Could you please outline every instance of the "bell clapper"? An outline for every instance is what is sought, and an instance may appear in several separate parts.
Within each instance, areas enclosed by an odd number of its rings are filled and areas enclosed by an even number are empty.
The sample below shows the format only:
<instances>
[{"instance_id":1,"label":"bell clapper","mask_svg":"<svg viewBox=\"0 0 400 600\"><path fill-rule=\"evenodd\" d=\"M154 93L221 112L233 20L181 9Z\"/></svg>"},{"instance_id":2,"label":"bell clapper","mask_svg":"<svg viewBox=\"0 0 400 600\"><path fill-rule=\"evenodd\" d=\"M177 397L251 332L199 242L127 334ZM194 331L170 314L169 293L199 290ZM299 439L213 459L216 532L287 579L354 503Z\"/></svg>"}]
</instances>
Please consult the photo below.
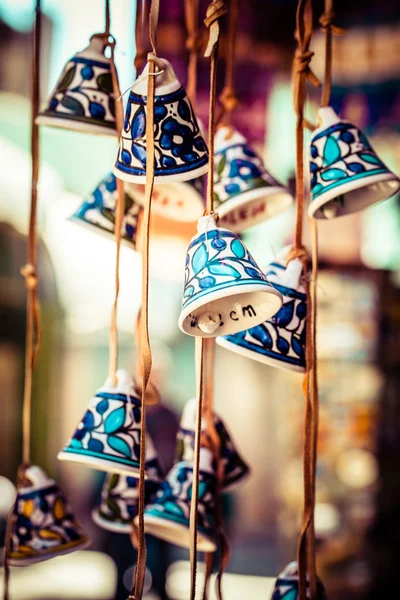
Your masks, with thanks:
<instances>
[{"instance_id":1,"label":"bell clapper","mask_svg":"<svg viewBox=\"0 0 400 600\"><path fill-rule=\"evenodd\" d=\"M335 201L331 201L331 202L323 207L322 206L322 211L324 215L325 218L330 219L336 217L338 213L339 207Z\"/></svg>"},{"instance_id":2,"label":"bell clapper","mask_svg":"<svg viewBox=\"0 0 400 600\"><path fill-rule=\"evenodd\" d=\"M220 323L220 317L219 313L213 312L206 312L201 314L198 318L197 323L198 327L205 333L209 333L210 334L214 332L219 327Z\"/></svg>"}]
</instances>

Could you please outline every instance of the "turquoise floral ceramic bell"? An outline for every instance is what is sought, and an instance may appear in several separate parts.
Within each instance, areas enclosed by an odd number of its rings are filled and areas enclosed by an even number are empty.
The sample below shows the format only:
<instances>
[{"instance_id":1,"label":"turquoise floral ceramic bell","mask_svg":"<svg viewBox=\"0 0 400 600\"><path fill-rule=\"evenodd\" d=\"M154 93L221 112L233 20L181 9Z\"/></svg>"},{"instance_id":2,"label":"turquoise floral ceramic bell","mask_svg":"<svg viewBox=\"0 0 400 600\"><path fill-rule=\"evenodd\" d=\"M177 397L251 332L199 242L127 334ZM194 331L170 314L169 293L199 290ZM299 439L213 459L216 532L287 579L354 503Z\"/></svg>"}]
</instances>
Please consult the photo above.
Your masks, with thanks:
<instances>
[{"instance_id":1,"label":"turquoise floral ceramic bell","mask_svg":"<svg viewBox=\"0 0 400 600\"><path fill-rule=\"evenodd\" d=\"M64 128L94 134L116 135L115 106L110 64L110 60L104 54L105 45L103 37L94 35L91 39L89 46L77 54L68 61L45 107L39 114L36 120L36 124Z\"/></svg>"},{"instance_id":2,"label":"turquoise floral ceramic bell","mask_svg":"<svg viewBox=\"0 0 400 600\"><path fill-rule=\"evenodd\" d=\"M221 458L223 463L224 471L223 489L227 492L246 479L250 471L248 466L244 461L238 452L222 420L216 415L214 415L214 423L221 442ZM183 411L179 430L177 436L177 459L180 461L194 461L194 455L195 434L197 405L197 400L194 398L187 402Z\"/></svg>"},{"instance_id":3,"label":"turquoise floral ceramic bell","mask_svg":"<svg viewBox=\"0 0 400 600\"><path fill-rule=\"evenodd\" d=\"M299 600L299 588L298 567L297 562L292 562L285 568L277 578L271 600ZM327 596L323 585L320 579L317 578L317 600L327 600ZM306 597L307 599L311 599L311 595L310 590L309 583L307 580Z\"/></svg>"},{"instance_id":4,"label":"turquoise floral ceramic bell","mask_svg":"<svg viewBox=\"0 0 400 600\"><path fill-rule=\"evenodd\" d=\"M115 387L110 377L91 400L89 406L72 437L58 455L58 459L81 463L96 469L108 472L123 474L139 477L140 451L141 403L140 395L135 391L132 375L120 368L117 372L117 383ZM150 436L146 437L146 477L152 477L159 469L157 455Z\"/></svg>"},{"instance_id":5,"label":"turquoise floral ceramic bell","mask_svg":"<svg viewBox=\"0 0 400 600\"><path fill-rule=\"evenodd\" d=\"M269 282L237 235L226 229L218 228L212 215L198 219L198 234L192 238L187 251L185 270L185 279L182 308L178 323L181 330L189 335L207 337L235 333L249 327L257 325L278 312L282 304L282 296Z\"/></svg>"},{"instance_id":6,"label":"turquoise floral ceramic bell","mask_svg":"<svg viewBox=\"0 0 400 600\"><path fill-rule=\"evenodd\" d=\"M307 302L304 284L303 266L299 259L292 259L287 266L286 261L290 247L286 247L277 255L276 260L269 265L266 274L268 280L283 296L283 305L277 313L263 323L247 330L223 337L218 337L216 341L220 345L234 352L263 363L273 366L301 372L305 371L306 364L305 357Z\"/></svg>"},{"instance_id":7,"label":"turquoise floral ceramic bell","mask_svg":"<svg viewBox=\"0 0 400 600\"><path fill-rule=\"evenodd\" d=\"M376 154L366 137L357 127L346 121L342 121L330 107L324 107L319 110L319 127L313 133L310 150L311 202L309 208L309 216L316 218L332 218L360 211L376 203L387 199L394 195L400 188L400 179L388 169Z\"/></svg>"},{"instance_id":8,"label":"turquoise floral ceramic bell","mask_svg":"<svg viewBox=\"0 0 400 600\"><path fill-rule=\"evenodd\" d=\"M215 138L214 204L221 220L221 225L227 227L236 233L258 224L270 218L289 207L293 202L293 198L287 188L274 179L266 169L262 160L256 153L245 138L237 131L225 126L218 129Z\"/></svg>"},{"instance_id":9,"label":"turquoise floral ceramic bell","mask_svg":"<svg viewBox=\"0 0 400 600\"><path fill-rule=\"evenodd\" d=\"M11 522L11 532L9 554L9 565L14 566L25 566L88 547L91 543L77 521L67 501L54 480L49 479L39 466L30 466L21 468L18 475L19 479L18 491Z\"/></svg>"},{"instance_id":10,"label":"turquoise floral ceramic bell","mask_svg":"<svg viewBox=\"0 0 400 600\"><path fill-rule=\"evenodd\" d=\"M107 473L105 481L103 486L100 505L93 510L92 517L95 523L102 528L114 532L128 534L132 532L133 524L133 520L138 513L139 481L137 478L123 475ZM160 472L154 472L145 482L145 505L150 502L160 487L161 476Z\"/></svg>"},{"instance_id":11,"label":"turquoise floral ceramic bell","mask_svg":"<svg viewBox=\"0 0 400 600\"><path fill-rule=\"evenodd\" d=\"M71 221L87 226L92 230L106 235L115 239L115 229L116 207L118 194L115 175L111 173L104 177L91 194L84 201L70 218ZM136 250L136 243L138 220L141 207L130 195L125 194L125 213L123 219L121 232L122 240L128 245Z\"/></svg>"},{"instance_id":12,"label":"turquoise floral ceramic bell","mask_svg":"<svg viewBox=\"0 0 400 600\"><path fill-rule=\"evenodd\" d=\"M206 173L208 162L208 151L190 102L185 90L178 81L170 63L163 59L164 69L155 78L155 103L154 110L155 132L155 184L176 182L194 179ZM113 172L119 178L129 182L144 184L146 172L146 104L149 63L135 82L128 97L124 126Z\"/></svg>"},{"instance_id":13,"label":"turquoise floral ceramic bell","mask_svg":"<svg viewBox=\"0 0 400 600\"><path fill-rule=\"evenodd\" d=\"M145 531L156 537L179 546L190 548L190 506L192 493L193 471L193 463L183 461L174 466L162 484L152 503L146 507L144 515ZM216 548L215 533L216 529L214 513L216 486L216 477L212 462L212 454L207 448L200 448L200 457L198 519L198 551L213 552Z\"/></svg>"}]
</instances>

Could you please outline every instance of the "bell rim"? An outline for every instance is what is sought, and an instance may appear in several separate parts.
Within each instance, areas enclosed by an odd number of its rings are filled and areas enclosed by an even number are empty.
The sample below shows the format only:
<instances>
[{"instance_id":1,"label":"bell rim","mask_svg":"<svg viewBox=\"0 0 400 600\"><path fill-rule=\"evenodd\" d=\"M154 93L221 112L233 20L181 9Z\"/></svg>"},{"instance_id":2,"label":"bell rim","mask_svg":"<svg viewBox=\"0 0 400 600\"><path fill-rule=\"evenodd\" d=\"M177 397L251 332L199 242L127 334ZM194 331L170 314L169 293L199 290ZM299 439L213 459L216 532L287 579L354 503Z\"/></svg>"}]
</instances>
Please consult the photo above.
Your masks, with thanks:
<instances>
[{"instance_id":1,"label":"bell rim","mask_svg":"<svg viewBox=\"0 0 400 600\"><path fill-rule=\"evenodd\" d=\"M102 237L110 241L115 243L115 232L105 229L99 225L74 214L71 214L67 219L68 222L79 225L83 227L93 233L98 233ZM138 253L136 246L136 239L135 243L131 237L131 241L123 236L121 236L121 243L128 248L132 249L134 252Z\"/></svg>"},{"instance_id":2,"label":"bell rim","mask_svg":"<svg viewBox=\"0 0 400 600\"><path fill-rule=\"evenodd\" d=\"M131 526L127 523L119 523L115 521L109 521L103 518L100 513L100 506L98 506L93 509L91 514L93 522L98 526L103 529L116 533L123 534L130 534L133 529L133 518Z\"/></svg>"},{"instance_id":3,"label":"bell rim","mask_svg":"<svg viewBox=\"0 0 400 600\"><path fill-rule=\"evenodd\" d=\"M248 293L264 292L276 297L280 302L279 306L271 312L269 316L262 315L262 320L254 319L253 326L259 325L276 314L283 304L283 297L269 282L262 280L251 280L240 281L239 286L237 281L230 282L231 286L227 286L226 281L220 284L221 287L214 286L214 291L208 292L205 290L191 302L183 304L178 321L178 325L183 333L197 337L217 337L219 333L215 332L209 334L200 330L202 334L184 330L183 323L189 314L204 305L221 298L221 291L224 291L224 296L242 295ZM240 324L237 329L232 330L230 334L238 333L244 330ZM204 298L207 298L207 303L204 302ZM199 328L190 328L194 330Z\"/></svg>"},{"instance_id":4,"label":"bell rim","mask_svg":"<svg viewBox=\"0 0 400 600\"><path fill-rule=\"evenodd\" d=\"M306 368L299 365L295 365L290 363L285 363L285 361L262 354L257 353L256 351L249 348L245 348L242 346L228 340L223 336L218 336L216 339L216 343L221 347L241 355L249 359L284 370L288 370L304 374Z\"/></svg>"},{"instance_id":5,"label":"bell rim","mask_svg":"<svg viewBox=\"0 0 400 600\"><path fill-rule=\"evenodd\" d=\"M190 532L189 527L168 518L151 515L145 512L144 517L144 525L146 533L170 543L185 548L190 548ZM214 540L203 532L198 530L197 533L197 545L198 551L208 552L212 552L216 550L217 546ZM175 532L180 532L187 536L187 542L183 539L180 544L177 540L171 541L173 539L166 534L164 537L159 535L159 533L155 534L148 525L160 526L160 522L166 530L175 530ZM138 523L138 517L135 517L134 522Z\"/></svg>"},{"instance_id":6,"label":"bell rim","mask_svg":"<svg viewBox=\"0 0 400 600\"><path fill-rule=\"evenodd\" d=\"M55 551L54 545L49 551L40 551L34 556L27 556L24 558L13 557L11 551L9 555L8 562L10 566L27 566L44 561L79 550L84 550L88 548L92 545L92 541L85 535L78 540L64 544L59 546L60 550Z\"/></svg>"},{"instance_id":7,"label":"bell rim","mask_svg":"<svg viewBox=\"0 0 400 600\"><path fill-rule=\"evenodd\" d=\"M235 210L242 206L246 206L254 202L259 201L264 198L267 209L267 215L256 220L248 219L252 224L241 227L229 223L221 223L221 227L227 226L231 232L237 233L253 227L274 217L286 210L294 203L294 199L287 188L278 185L270 187L266 181L266 186L260 186L240 193L221 202L216 211L221 220ZM270 215L268 215L268 198L278 196L274 203L279 205L279 208ZM282 197L281 202L277 201L280 196Z\"/></svg>"},{"instance_id":8,"label":"bell rim","mask_svg":"<svg viewBox=\"0 0 400 600\"><path fill-rule=\"evenodd\" d=\"M320 195L315 200L311 200L308 209L308 216L315 219L330 220L322 214L320 210L326 203L335 199L340 195L353 191L354 187L354 182L358 179L365 179L365 185L359 188L376 183L391 181L396 182L397 186L390 195L376 200L352 211L337 215L332 218L339 218L350 214L354 214L374 205L389 199L395 195L400 190L400 179L393 173L387 169L380 169L378 173L376 171L370 175L364 172L351 178L351 180L334 186L327 190L322 191Z\"/></svg>"},{"instance_id":9,"label":"bell rim","mask_svg":"<svg viewBox=\"0 0 400 600\"><path fill-rule=\"evenodd\" d=\"M58 460L63 461L79 463L91 468L105 472L115 473L121 475L133 476L139 478L140 469L139 468L139 460L136 467L134 464L128 465L88 454L85 450L81 453L77 453L75 449L70 451L64 449L58 453L57 458ZM145 481L149 478L145 472Z\"/></svg>"},{"instance_id":10,"label":"bell rim","mask_svg":"<svg viewBox=\"0 0 400 600\"><path fill-rule=\"evenodd\" d=\"M68 114L43 111L38 114L35 120L35 125L50 127L83 133L90 133L94 135L104 135L116 137L117 134L115 122L111 122L107 124L102 125L98 123L91 123L92 120L86 117L82 118L74 117ZM82 127L82 125L86 125L86 127Z\"/></svg>"},{"instance_id":11,"label":"bell rim","mask_svg":"<svg viewBox=\"0 0 400 600\"><path fill-rule=\"evenodd\" d=\"M161 175L155 175L154 180L154 185L165 183L183 183L202 176L207 173L209 164L207 155L207 159L206 163L194 169L186 171L182 171L181 173ZM117 166L117 160L112 169L113 174L119 179L123 181L145 185L146 178L146 174L140 175L133 175L126 173Z\"/></svg>"}]
</instances>

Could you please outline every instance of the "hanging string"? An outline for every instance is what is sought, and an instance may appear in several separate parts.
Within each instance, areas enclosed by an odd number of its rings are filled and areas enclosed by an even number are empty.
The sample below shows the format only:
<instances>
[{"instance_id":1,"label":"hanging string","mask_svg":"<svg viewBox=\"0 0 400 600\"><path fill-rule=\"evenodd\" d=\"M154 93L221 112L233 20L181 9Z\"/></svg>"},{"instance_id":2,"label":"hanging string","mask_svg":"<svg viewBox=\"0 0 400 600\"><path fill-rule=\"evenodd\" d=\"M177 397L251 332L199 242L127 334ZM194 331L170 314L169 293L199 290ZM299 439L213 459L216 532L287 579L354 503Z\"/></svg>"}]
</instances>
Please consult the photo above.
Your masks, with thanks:
<instances>
[{"instance_id":1,"label":"hanging string","mask_svg":"<svg viewBox=\"0 0 400 600\"><path fill-rule=\"evenodd\" d=\"M109 0L105 0L105 35L108 37L110 34L110 2Z\"/></svg>"},{"instance_id":2,"label":"hanging string","mask_svg":"<svg viewBox=\"0 0 400 600\"><path fill-rule=\"evenodd\" d=\"M146 6L146 0L137 0L137 8L135 28L136 56L135 54L134 64L136 75L142 70L146 62L147 52L147 46L145 41L145 37L144 33L146 29L146 17L147 13Z\"/></svg>"},{"instance_id":3,"label":"hanging string","mask_svg":"<svg viewBox=\"0 0 400 600\"><path fill-rule=\"evenodd\" d=\"M186 47L189 53L188 69L186 91L188 96L194 109L196 108L197 74L198 58L203 46L202 39L198 26L198 20L199 0L185 0L185 19L188 36L186 42Z\"/></svg>"},{"instance_id":4,"label":"hanging string","mask_svg":"<svg viewBox=\"0 0 400 600\"><path fill-rule=\"evenodd\" d=\"M325 66L323 87L321 101L321 107L330 106L332 80L332 35L343 35L345 30L334 25L333 24L335 14L333 10L333 0L325 0L325 5L324 12L319 21L322 28L325 32Z\"/></svg>"},{"instance_id":5,"label":"hanging string","mask_svg":"<svg viewBox=\"0 0 400 600\"><path fill-rule=\"evenodd\" d=\"M226 65L225 84L222 92L219 98L222 106L221 112L218 118L218 123L222 125L231 126L231 114L239 107L239 101L235 91L234 78L234 71L236 51L236 44L239 9L239 0L230 0L229 11L228 37L227 41L226 58Z\"/></svg>"}]
</instances>

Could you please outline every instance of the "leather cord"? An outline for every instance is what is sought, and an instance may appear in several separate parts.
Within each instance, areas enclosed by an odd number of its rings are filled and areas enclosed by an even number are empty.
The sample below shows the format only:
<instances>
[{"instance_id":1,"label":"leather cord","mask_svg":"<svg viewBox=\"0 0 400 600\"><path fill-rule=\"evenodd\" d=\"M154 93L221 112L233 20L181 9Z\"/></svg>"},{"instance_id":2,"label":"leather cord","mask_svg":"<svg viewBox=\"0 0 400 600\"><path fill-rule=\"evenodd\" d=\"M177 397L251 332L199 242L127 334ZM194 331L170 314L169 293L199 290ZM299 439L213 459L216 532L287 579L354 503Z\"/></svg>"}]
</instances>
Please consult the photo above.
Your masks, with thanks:
<instances>
[{"instance_id":1,"label":"leather cord","mask_svg":"<svg viewBox=\"0 0 400 600\"><path fill-rule=\"evenodd\" d=\"M324 12L320 18L319 22L322 28L325 32L325 62L324 79L321 100L321 106L324 107L330 105L332 83L332 38L333 34L339 36L345 33L344 29L338 27L333 24L335 14L333 10L333 0L325 0Z\"/></svg>"},{"instance_id":2,"label":"leather cord","mask_svg":"<svg viewBox=\"0 0 400 600\"><path fill-rule=\"evenodd\" d=\"M136 55L135 54L134 65L136 72L136 77L143 68L146 62L147 52L147 46L145 41L144 34L147 25L146 20L147 11L146 8L146 0L137 0L137 9L135 27Z\"/></svg>"},{"instance_id":3,"label":"leather cord","mask_svg":"<svg viewBox=\"0 0 400 600\"><path fill-rule=\"evenodd\" d=\"M185 18L187 33L186 48L189 52L187 79L186 91L189 98L194 109L196 109L197 75L198 56L202 49L202 37L199 31L198 22L199 0L185 0Z\"/></svg>"},{"instance_id":4,"label":"leather cord","mask_svg":"<svg viewBox=\"0 0 400 600\"><path fill-rule=\"evenodd\" d=\"M226 55L226 63L225 84L222 92L219 98L222 106L222 110L217 120L219 124L229 126L231 125L231 115L238 107L240 103L235 90L234 79L235 55L239 12L240 0L230 0L228 12L229 16L228 33Z\"/></svg>"}]
</instances>

